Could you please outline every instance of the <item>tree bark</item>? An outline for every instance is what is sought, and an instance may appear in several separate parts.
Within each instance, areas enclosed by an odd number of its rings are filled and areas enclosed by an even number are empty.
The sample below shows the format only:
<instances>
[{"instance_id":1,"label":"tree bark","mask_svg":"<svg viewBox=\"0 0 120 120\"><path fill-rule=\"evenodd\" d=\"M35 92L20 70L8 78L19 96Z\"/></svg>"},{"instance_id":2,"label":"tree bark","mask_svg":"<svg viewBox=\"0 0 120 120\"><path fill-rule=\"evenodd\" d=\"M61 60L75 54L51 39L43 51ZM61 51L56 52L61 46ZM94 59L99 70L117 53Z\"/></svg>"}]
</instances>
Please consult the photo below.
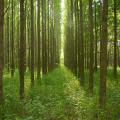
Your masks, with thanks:
<instances>
[{"instance_id":1,"label":"tree bark","mask_svg":"<svg viewBox=\"0 0 120 120\"><path fill-rule=\"evenodd\" d=\"M37 33L38 37L38 59L37 72L37 78L40 78L40 74L41 66L41 56L40 58L41 54L40 41L40 0L37 1L38 6L38 10L37 21L37 29L38 35Z\"/></svg>"},{"instance_id":2,"label":"tree bark","mask_svg":"<svg viewBox=\"0 0 120 120\"><path fill-rule=\"evenodd\" d=\"M4 0L0 0L0 105L2 103L3 99L3 74L4 60Z\"/></svg>"},{"instance_id":3,"label":"tree bark","mask_svg":"<svg viewBox=\"0 0 120 120\"><path fill-rule=\"evenodd\" d=\"M42 72L44 76L47 72L47 47L46 34L46 0L42 0Z\"/></svg>"},{"instance_id":4,"label":"tree bark","mask_svg":"<svg viewBox=\"0 0 120 120\"><path fill-rule=\"evenodd\" d=\"M33 0L31 0L31 86L34 86L34 4Z\"/></svg>"},{"instance_id":5,"label":"tree bark","mask_svg":"<svg viewBox=\"0 0 120 120\"><path fill-rule=\"evenodd\" d=\"M90 45L90 57L89 72L89 93L92 94L93 94L93 86L94 72L94 41L93 26L93 7L92 9L93 0L89 0L89 31L90 35L89 33Z\"/></svg>"},{"instance_id":6,"label":"tree bark","mask_svg":"<svg viewBox=\"0 0 120 120\"><path fill-rule=\"evenodd\" d=\"M25 31L25 17L24 4L24 0L20 0L20 58L19 63L20 61L19 65L19 69L20 79L20 99L23 99L24 97L24 76L25 72L26 60L26 46Z\"/></svg>"},{"instance_id":7,"label":"tree bark","mask_svg":"<svg viewBox=\"0 0 120 120\"><path fill-rule=\"evenodd\" d=\"M100 48L100 95L99 99L100 107L103 108L105 107L106 101L106 82L107 78L106 80L107 72L107 46L108 34L107 25L108 9L108 0L103 0L102 16L102 31L101 35Z\"/></svg>"},{"instance_id":8,"label":"tree bark","mask_svg":"<svg viewBox=\"0 0 120 120\"><path fill-rule=\"evenodd\" d=\"M12 0L12 25L11 38L11 77L15 76L14 75L14 71L15 67L14 62L14 1Z\"/></svg>"},{"instance_id":9,"label":"tree bark","mask_svg":"<svg viewBox=\"0 0 120 120\"><path fill-rule=\"evenodd\" d=\"M114 74L114 77L117 78L117 11L116 0L114 0L114 72L113 70Z\"/></svg>"},{"instance_id":10,"label":"tree bark","mask_svg":"<svg viewBox=\"0 0 120 120\"><path fill-rule=\"evenodd\" d=\"M95 71L97 71L97 62L98 64L97 60L98 56L97 58L97 52L98 48L97 44L98 40L98 35L97 22L97 5L95 1Z\"/></svg>"}]
</instances>

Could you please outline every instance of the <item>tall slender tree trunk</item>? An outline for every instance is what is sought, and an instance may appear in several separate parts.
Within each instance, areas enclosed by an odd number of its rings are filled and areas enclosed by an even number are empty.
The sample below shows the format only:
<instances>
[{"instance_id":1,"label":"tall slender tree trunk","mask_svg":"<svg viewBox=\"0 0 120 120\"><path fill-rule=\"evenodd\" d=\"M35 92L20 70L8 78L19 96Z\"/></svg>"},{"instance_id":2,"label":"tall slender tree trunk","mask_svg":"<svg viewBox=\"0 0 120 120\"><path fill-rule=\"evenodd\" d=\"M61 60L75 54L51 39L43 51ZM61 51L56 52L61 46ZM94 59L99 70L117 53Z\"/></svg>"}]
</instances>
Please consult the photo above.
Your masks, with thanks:
<instances>
[{"instance_id":1,"label":"tall slender tree trunk","mask_svg":"<svg viewBox=\"0 0 120 120\"><path fill-rule=\"evenodd\" d=\"M45 75L47 72L47 47L46 34L46 0L42 0L42 73Z\"/></svg>"},{"instance_id":2,"label":"tall slender tree trunk","mask_svg":"<svg viewBox=\"0 0 120 120\"><path fill-rule=\"evenodd\" d=\"M102 15L102 31L101 35L100 48L100 95L99 99L100 107L103 108L105 107L106 101L106 82L107 78L106 80L107 72L107 46L108 34L107 25L108 9L108 0L103 0L103 4Z\"/></svg>"},{"instance_id":3,"label":"tall slender tree trunk","mask_svg":"<svg viewBox=\"0 0 120 120\"><path fill-rule=\"evenodd\" d=\"M30 23L31 19L30 18L30 13L27 18L27 66L29 71L31 71L31 33L30 30L31 32ZM27 4L28 4L27 7L29 5L29 1Z\"/></svg>"},{"instance_id":4,"label":"tall slender tree trunk","mask_svg":"<svg viewBox=\"0 0 120 120\"><path fill-rule=\"evenodd\" d=\"M97 52L98 48L97 44L98 40L98 35L97 22L97 5L95 0L94 4L95 2L95 13L94 11L95 17L95 71L97 71L97 62L98 64L97 60L98 56L97 58Z\"/></svg>"},{"instance_id":5,"label":"tall slender tree trunk","mask_svg":"<svg viewBox=\"0 0 120 120\"><path fill-rule=\"evenodd\" d=\"M37 78L40 78L40 74L41 66L41 56L40 58L41 54L40 41L40 0L37 1L38 6L38 10L37 15L38 13L37 18L37 29L38 35L37 33L38 37L38 59L37 72Z\"/></svg>"},{"instance_id":6,"label":"tall slender tree trunk","mask_svg":"<svg viewBox=\"0 0 120 120\"><path fill-rule=\"evenodd\" d=\"M70 42L71 45L70 49L71 55L70 54L71 63L69 64L71 67L72 72L75 74L75 45L73 31L74 33L74 22L73 18L74 20L73 15L73 11L74 5L73 0L70 0L70 5L71 3L70 8L70 25L71 23L70 28L70 40L71 44Z\"/></svg>"},{"instance_id":7,"label":"tall slender tree trunk","mask_svg":"<svg viewBox=\"0 0 120 120\"><path fill-rule=\"evenodd\" d=\"M89 93L92 94L93 94L93 81L94 77L93 79L94 75L94 41L93 26L93 7L92 9L93 0L89 0L89 31L90 35L89 33L90 43L90 57L89 72Z\"/></svg>"},{"instance_id":8,"label":"tall slender tree trunk","mask_svg":"<svg viewBox=\"0 0 120 120\"><path fill-rule=\"evenodd\" d=\"M12 0L12 25L11 38L11 77L15 76L14 75L14 71L15 67L14 62L14 1Z\"/></svg>"},{"instance_id":9,"label":"tall slender tree trunk","mask_svg":"<svg viewBox=\"0 0 120 120\"><path fill-rule=\"evenodd\" d=\"M118 55L118 65L120 68L120 49L118 45L118 51L117 49Z\"/></svg>"},{"instance_id":10,"label":"tall slender tree trunk","mask_svg":"<svg viewBox=\"0 0 120 120\"><path fill-rule=\"evenodd\" d=\"M117 11L116 0L114 0L114 77L117 78Z\"/></svg>"},{"instance_id":11,"label":"tall slender tree trunk","mask_svg":"<svg viewBox=\"0 0 120 120\"><path fill-rule=\"evenodd\" d=\"M25 8L24 4L24 0L20 0L20 60L19 67L20 81L20 99L23 99L24 97L24 76L25 72L26 58L26 46L25 31L25 15L24 6Z\"/></svg>"},{"instance_id":12,"label":"tall slender tree trunk","mask_svg":"<svg viewBox=\"0 0 120 120\"><path fill-rule=\"evenodd\" d=\"M35 49L34 50L34 64L35 72L37 69L37 53L38 51L37 46L38 48L37 41L37 12L36 8L37 6L37 2L34 2L33 0L34 10L34 19L33 17L34 21L34 48L37 48Z\"/></svg>"},{"instance_id":13,"label":"tall slender tree trunk","mask_svg":"<svg viewBox=\"0 0 120 120\"><path fill-rule=\"evenodd\" d=\"M48 72L49 72L51 67L50 62L50 56L51 58L50 49L50 34L49 36L50 32L50 14L49 16L50 12L50 0L48 0L48 6L47 4L48 10Z\"/></svg>"},{"instance_id":14,"label":"tall slender tree trunk","mask_svg":"<svg viewBox=\"0 0 120 120\"><path fill-rule=\"evenodd\" d=\"M84 83L84 41L83 28L83 4L82 6L83 3L82 2L84 1L80 0L80 61L77 62L80 62L80 67L79 65L80 69L79 67L80 71L80 78L81 84L83 87Z\"/></svg>"},{"instance_id":15,"label":"tall slender tree trunk","mask_svg":"<svg viewBox=\"0 0 120 120\"><path fill-rule=\"evenodd\" d=\"M78 71L77 72L78 68L78 61L77 57L78 53L78 49L77 45L78 41L78 0L76 0L75 3L75 74L77 77Z\"/></svg>"},{"instance_id":16,"label":"tall slender tree trunk","mask_svg":"<svg viewBox=\"0 0 120 120\"><path fill-rule=\"evenodd\" d=\"M3 99L3 74L4 60L4 0L0 0L0 105L2 103Z\"/></svg>"},{"instance_id":17,"label":"tall slender tree trunk","mask_svg":"<svg viewBox=\"0 0 120 120\"><path fill-rule=\"evenodd\" d=\"M35 1L31 0L31 85L34 86L34 2Z\"/></svg>"},{"instance_id":18,"label":"tall slender tree trunk","mask_svg":"<svg viewBox=\"0 0 120 120\"><path fill-rule=\"evenodd\" d=\"M10 16L9 15L10 13L8 9L7 20L7 69L9 72L10 68ZM10 1L9 4L10 6Z\"/></svg>"}]
</instances>

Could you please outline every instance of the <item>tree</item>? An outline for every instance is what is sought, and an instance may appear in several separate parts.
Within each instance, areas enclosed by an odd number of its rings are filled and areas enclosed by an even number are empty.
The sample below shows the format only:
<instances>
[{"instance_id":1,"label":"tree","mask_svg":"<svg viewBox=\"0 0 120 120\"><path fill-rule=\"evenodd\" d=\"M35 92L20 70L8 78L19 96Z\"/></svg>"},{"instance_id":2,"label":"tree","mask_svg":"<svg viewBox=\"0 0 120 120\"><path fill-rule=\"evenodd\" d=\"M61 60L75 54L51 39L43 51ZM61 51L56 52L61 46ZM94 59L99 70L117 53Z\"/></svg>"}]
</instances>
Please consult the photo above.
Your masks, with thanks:
<instances>
[{"instance_id":1,"label":"tree","mask_svg":"<svg viewBox=\"0 0 120 120\"><path fill-rule=\"evenodd\" d=\"M34 4L33 0L31 0L31 85L34 86Z\"/></svg>"},{"instance_id":2,"label":"tree","mask_svg":"<svg viewBox=\"0 0 120 120\"><path fill-rule=\"evenodd\" d=\"M75 73L75 42L73 34L74 32L74 22L73 18L74 20L73 16L73 12L74 4L73 0L70 0L70 26L69 24L70 28L70 32L69 37L70 35L69 40L70 38L70 42L69 46L70 46L69 50L71 54L70 55L70 59L69 57L70 63L69 64L72 72Z\"/></svg>"},{"instance_id":3,"label":"tree","mask_svg":"<svg viewBox=\"0 0 120 120\"><path fill-rule=\"evenodd\" d=\"M82 2L84 1L80 0L80 26L79 31L80 29L80 35L79 39L80 43L79 41L79 47L78 45L80 52L79 50L79 55L78 55L80 59L78 59L79 67L79 73L80 71L79 75L80 74L79 78L80 76L81 85L85 84L84 83L84 37L83 33L84 35L83 30L83 4L82 6L83 3Z\"/></svg>"},{"instance_id":4,"label":"tree","mask_svg":"<svg viewBox=\"0 0 120 120\"><path fill-rule=\"evenodd\" d=\"M96 1L94 2L95 8L95 13L94 11L95 17L95 24L94 22L95 28L95 67L94 68L96 72L97 70L97 62L98 64L97 57L98 59L97 55L98 45L97 47L98 39L98 32L97 19L97 5Z\"/></svg>"},{"instance_id":5,"label":"tree","mask_svg":"<svg viewBox=\"0 0 120 120\"><path fill-rule=\"evenodd\" d=\"M114 76L116 79L117 75L117 11L116 0L114 0Z\"/></svg>"},{"instance_id":6,"label":"tree","mask_svg":"<svg viewBox=\"0 0 120 120\"><path fill-rule=\"evenodd\" d=\"M107 46L108 34L107 25L108 9L108 0L103 0L102 16L102 30L100 44L100 94L99 99L100 107L103 108L105 107L106 101L106 84L107 68Z\"/></svg>"},{"instance_id":7,"label":"tree","mask_svg":"<svg viewBox=\"0 0 120 120\"><path fill-rule=\"evenodd\" d=\"M4 60L4 0L0 0L0 105L2 103L3 99L3 74Z\"/></svg>"},{"instance_id":8,"label":"tree","mask_svg":"<svg viewBox=\"0 0 120 120\"><path fill-rule=\"evenodd\" d=\"M78 41L78 0L76 0L75 3L75 74L77 77L78 73L78 69L77 71L78 65L78 49L77 45ZM80 74L80 73L79 72L79 74Z\"/></svg>"},{"instance_id":9,"label":"tree","mask_svg":"<svg viewBox=\"0 0 120 120\"><path fill-rule=\"evenodd\" d=\"M37 77L39 78L40 77L41 63L41 56L40 58L41 54L41 51L40 48L41 50L40 46L41 42L40 44L40 0L37 1L38 7L38 12L37 21L37 25L38 39L38 59L37 72Z\"/></svg>"},{"instance_id":10,"label":"tree","mask_svg":"<svg viewBox=\"0 0 120 120\"><path fill-rule=\"evenodd\" d=\"M7 68L9 72L10 68L10 8L7 13L7 28L6 33L7 31L6 40L7 41L6 45L7 43L6 48L6 52L7 56L6 54L7 59L6 57L7 61ZM10 5L10 1L6 3L8 4L7 5L11 6Z\"/></svg>"},{"instance_id":11,"label":"tree","mask_svg":"<svg viewBox=\"0 0 120 120\"><path fill-rule=\"evenodd\" d=\"M47 4L48 10L48 26L47 24L48 30L48 73L51 69L51 61L50 57L51 59L50 48L50 44L51 46L50 41L50 0L48 0L48 6Z\"/></svg>"},{"instance_id":12,"label":"tree","mask_svg":"<svg viewBox=\"0 0 120 120\"><path fill-rule=\"evenodd\" d=\"M14 63L14 1L12 0L12 6L11 4L12 10L12 20L11 25L12 23L11 27L12 25L11 32L11 77L15 76L14 75L15 64Z\"/></svg>"},{"instance_id":13,"label":"tree","mask_svg":"<svg viewBox=\"0 0 120 120\"><path fill-rule=\"evenodd\" d=\"M47 72L47 46L46 33L46 0L42 0L42 73L45 75Z\"/></svg>"},{"instance_id":14,"label":"tree","mask_svg":"<svg viewBox=\"0 0 120 120\"><path fill-rule=\"evenodd\" d=\"M93 26L93 10L92 6L93 0L89 0L89 28L90 34L89 32L90 46L90 61L89 68L90 66L89 71L89 93L92 94L93 94L93 81L94 77L93 79L94 75L94 41Z\"/></svg>"},{"instance_id":15,"label":"tree","mask_svg":"<svg viewBox=\"0 0 120 120\"><path fill-rule=\"evenodd\" d=\"M24 11L25 13L24 8L24 0L20 0L20 60L19 67L20 81L20 99L23 99L24 97L24 75L25 71L26 59L26 46L25 31L25 15Z\"/></svg>"}]
</instances>

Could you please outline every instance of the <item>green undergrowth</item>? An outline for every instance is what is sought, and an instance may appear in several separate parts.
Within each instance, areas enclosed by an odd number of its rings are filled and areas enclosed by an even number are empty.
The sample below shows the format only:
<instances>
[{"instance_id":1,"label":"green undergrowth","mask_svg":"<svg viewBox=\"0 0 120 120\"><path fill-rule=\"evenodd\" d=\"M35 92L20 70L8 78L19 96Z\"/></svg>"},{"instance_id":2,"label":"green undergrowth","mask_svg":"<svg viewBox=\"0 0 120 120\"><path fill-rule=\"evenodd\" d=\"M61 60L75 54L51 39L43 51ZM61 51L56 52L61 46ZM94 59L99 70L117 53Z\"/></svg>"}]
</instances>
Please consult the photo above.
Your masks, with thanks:
<instances>
[{"instance_id":1,"label":"green undergrowth","mask_svg":"<svg viewBox=\"0 0 120 120\"><path fill-rule=\"evenodd\" d=\"M4 99L5 99L4 103L4 107L2 107L3 115L5 120L120 120L120 85L117 79L115 81L111 75L113 70L108 70L107 97L107 105L105 110L100 110L98 104L99 96L99 73L98 71L95 75L94 88L94 93L93 97L89 97L88 92L88 80L88 73L86 70L85 77L85 86L84 88L80 87L80 85L79 81L70 71L63 67L59 67L52 72L45 76L41 79L36 79L34 88L30 87L30 76L28 72L26 73L25 82L25 97L24 101L20 101L19 98L19 80L18 71L16 70L14 78L11 78L9 74L5 71L4 80L4 95L5 93Z\"/></svg>"}]
</instances>

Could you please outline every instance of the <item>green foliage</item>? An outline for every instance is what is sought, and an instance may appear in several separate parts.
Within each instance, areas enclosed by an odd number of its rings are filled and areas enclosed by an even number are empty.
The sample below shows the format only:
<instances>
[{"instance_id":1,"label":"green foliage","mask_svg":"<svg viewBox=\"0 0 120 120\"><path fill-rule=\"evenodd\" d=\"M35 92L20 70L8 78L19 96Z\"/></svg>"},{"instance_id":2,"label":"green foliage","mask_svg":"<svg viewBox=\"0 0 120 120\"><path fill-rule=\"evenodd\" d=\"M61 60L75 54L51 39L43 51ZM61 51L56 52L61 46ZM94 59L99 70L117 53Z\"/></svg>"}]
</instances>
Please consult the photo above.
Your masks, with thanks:
<instances>
[{"instance_id":1,"label":"green foliage","mask_svg":"<svg viewBox=\"0 0 120 120\"><path fill-rule=\"evenodd\" d=\"M10 78L10 75L6 72L5 71L4 82L4 90L5 96L4 108L2 105L1 110L2 116L4 116L5 120L97 120L95 119L102 120L119 120L120 108L120 84L116 83L111 76L111 71L110 69L108 73L107 96L107 105L105 110L100 110L98 105L98 101L99 97L98 98L99 86L99 73L98 71L95 75L96 82L95 80L95 86L94 90L95 92L93 97L89 97L87 91L87 81L88 79L87 74L88 74L86 70L86 86L85 88L81 88L79 82L73 74L65 68L58 68L46 76L45 76L41 79L36 79L35 86L34 88L31 88L30 85L29 73L26 73L25 85L26 97L24 101L20 101L19 98L19 80L18 71L16 71L15 76L14 78Z\"/></svg>"}]
</instances>

